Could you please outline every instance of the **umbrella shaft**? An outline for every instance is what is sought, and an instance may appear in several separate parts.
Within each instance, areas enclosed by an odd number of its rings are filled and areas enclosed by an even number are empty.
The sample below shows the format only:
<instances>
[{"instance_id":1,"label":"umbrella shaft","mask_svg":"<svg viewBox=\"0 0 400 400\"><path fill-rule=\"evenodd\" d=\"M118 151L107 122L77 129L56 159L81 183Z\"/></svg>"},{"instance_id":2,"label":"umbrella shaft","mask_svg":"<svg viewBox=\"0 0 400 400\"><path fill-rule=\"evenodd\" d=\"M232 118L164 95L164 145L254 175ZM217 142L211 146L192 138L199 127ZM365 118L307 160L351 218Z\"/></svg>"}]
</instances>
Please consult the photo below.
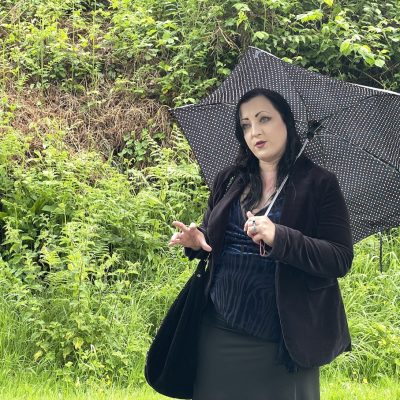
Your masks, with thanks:
<instances>
[{"instance_id":1,"label":"umbrella shaft","mask_svg":"<svg viewBox=\"0 0 400 400\"><path fill-rule=\"evenodd\" d=\"M283 188L285 184L288 179L289 175L289 173L288 173L283 180L277 191L268 208L265 213L265 216L269 216L268 215L271 210L273 205ZM297 155L293 165L303 152L305 148L309 141L309 139L307 138L304 143L302 147Z\"/></svg>"}]
</instances>

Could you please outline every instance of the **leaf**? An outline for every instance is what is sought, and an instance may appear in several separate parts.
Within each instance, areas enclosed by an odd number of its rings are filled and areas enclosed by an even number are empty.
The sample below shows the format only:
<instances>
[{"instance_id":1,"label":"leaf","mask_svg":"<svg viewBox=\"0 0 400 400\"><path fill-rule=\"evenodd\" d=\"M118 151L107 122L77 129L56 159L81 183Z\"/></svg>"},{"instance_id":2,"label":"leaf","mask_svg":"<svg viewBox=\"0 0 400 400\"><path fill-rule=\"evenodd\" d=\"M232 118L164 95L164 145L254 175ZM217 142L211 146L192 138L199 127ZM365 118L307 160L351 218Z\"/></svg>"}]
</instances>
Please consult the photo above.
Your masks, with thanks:
<instances>
[{"instance_id":1,"label":"leaf","mask_svg":"<svg viewBox=\"0 0 400 400\"><path fill-rule=\"evenodd\" d=\"M326 4L330 7L334 6L333 5L333 0L323 0L325 4Z\"/></svg>"},{"instance_id":2,"label":"leaf","mask_svg":"<svg viewBox=\"0 0 400 400\"><path fill-rule=\"evenodd\" d=\"M54 211L57 207L57 205L46 205L42 207L42 210L45 211L50 212L54 212Z\"/></svg>"},{"instance_id":3,"label":"leaf","mask_svg":"<svg viewBox=\"0 0 400 400\"><path fill-rule=\"evenodd\" d=\"M247 4L243 3L237 3L232 6L235 8L236 8L236 10L244 12L249 12L250 10L249 6Z\"/></svg>"},{"instance_id":4,"label":"leaf","mask_svg":"<svg viewBox=\"0 0 400 400\"><path fill-rule=\"evenodd\" d=\"M385 60L381 59L376 59L374 65L380 68L382 68L385 64Z\"/></svg>"},{"instance_id":5,"label":"leaf","mask_svg":"<svg viewBox=\"0 0 400 400\"><path fill-rule=\"evenodd\" d=\"M293 60L290 58L286 57L282 57L282 61L292 64L293 64Z\"/></svg>"},{"instance_id":6,"label":"leaf","mask_svg":"<svg viewBox=\"0 0 400 400\"><path fill-rule=\"evenodd\" d=\"M34 238L30 237L32 236L26 235L21 235L21 240L24 241L34 241Z\"/></svg>"},{"instance_id":7,"label":"leaf","mask_svg":"<svg viewBox=\"0 0 400 400\"><path fill-rule=\"evenodd\" d=\"M270 35L266 32L262 31L258 31L254 33L253 38L254 39L266 40L268 39Z\"/></svg>"},{"instance_id":8,"label":"leaf","mask_svg":"<svg viewBox=\"0 0 400 400\"><path fill-rule=\"evenodd\" d=\"M359 47L358 52L362 57L367 64L370 65L374 65L375 63L375 56L372 52L370 47L367 45L363 45Z\"/></svg>"},{"instance_id":9,"label":"leaf","mask_svg":"<svg viewBox=\"0 0 400 400\"><path fill-rule=\"evenodd\" d=\"M301 21L302 22L314 21L321 20L323 17L323 12L319 9L315 9L317 10L312 10L306 13L297 15L296 18L296 19Z\"/></svg>"},{"instance_id":10,"label":"leaf","mask_svg":"<svg viewBox=\"0 0 400 400\"><path fill-rule=\"evenodd\" d=\"M67 356L71 354L72 350L69 346L63 349L63 357L65 360Z\"/></svg>"},{"instance_id":11,"label":"leaf","mask_svg":"<svg viewBox=\"0 0 400 400\"><path fill-rule=\"evenodd\" d=\"M76 350L82 349L81 348L84 343L84 340L80 337L76 337L73 339L73 343Z\"/></svg>"},{"instance_id":12,"label":"leaf","mask_svg":"<svg viewBox=\"0 0 400 400\"><path fill-rule=\"evenodd\" d=\"M342 42L340 46L340 52L345 55L349 55L351 51L351 42L350 40L346 40Z\"/></svg>"},{"instance_id":13,"label":"leaf","mask_svg":"<svg viewBox=\"0 0 400 400\"><path fill-rule=\"evenodd\" d=\"M41 350L37 351L34 355L34 360L37 361L43 354L43 352L44 351Z\"/></svg>"}]
</instances>

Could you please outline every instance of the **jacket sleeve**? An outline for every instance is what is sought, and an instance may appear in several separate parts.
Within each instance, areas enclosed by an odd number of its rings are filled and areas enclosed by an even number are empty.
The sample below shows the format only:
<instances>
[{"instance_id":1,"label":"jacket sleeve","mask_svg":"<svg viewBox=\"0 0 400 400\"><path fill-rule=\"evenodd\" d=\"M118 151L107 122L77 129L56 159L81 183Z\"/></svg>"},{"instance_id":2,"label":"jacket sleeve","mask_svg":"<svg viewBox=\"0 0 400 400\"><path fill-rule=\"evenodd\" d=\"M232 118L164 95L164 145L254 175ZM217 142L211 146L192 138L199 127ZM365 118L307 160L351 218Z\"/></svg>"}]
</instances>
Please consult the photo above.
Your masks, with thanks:
<instances>
[{"instance_id":1,"label":"jacket sleeve","mask_svg":"<svg viewBox=\"0 0 400 400\"><path fill-rule=\"evenodd\" d=\"M349 271L353 258L353 248L348 211L336 177L332 175L320 202L318 211L319 217L315 237L306 236L299 231L276 223L275 237L270 256L277 260L300 269L309 274L321 277L332 278L342 277Z\"/></svg>"},{"instance_id":2,"label":"jacket sleeve","mask_svg":"<svg viewBox=\"0 0 400 400\"><path fill-rule=\"evenodd\" d=\"M185 256L189 258L189 260L192 260L196 258L201 259L206 259L208 256L209 254L210 253L202 249L196 250L191 249L193 248L186 247L185 246L184 251ZM204 226L204 220L202 224L198 229L204 234L207 243L209 243L208 237L207 236L206 229ZM209 209L207 209L206 214L208 210Z\"/></svg>"}]
</instances>

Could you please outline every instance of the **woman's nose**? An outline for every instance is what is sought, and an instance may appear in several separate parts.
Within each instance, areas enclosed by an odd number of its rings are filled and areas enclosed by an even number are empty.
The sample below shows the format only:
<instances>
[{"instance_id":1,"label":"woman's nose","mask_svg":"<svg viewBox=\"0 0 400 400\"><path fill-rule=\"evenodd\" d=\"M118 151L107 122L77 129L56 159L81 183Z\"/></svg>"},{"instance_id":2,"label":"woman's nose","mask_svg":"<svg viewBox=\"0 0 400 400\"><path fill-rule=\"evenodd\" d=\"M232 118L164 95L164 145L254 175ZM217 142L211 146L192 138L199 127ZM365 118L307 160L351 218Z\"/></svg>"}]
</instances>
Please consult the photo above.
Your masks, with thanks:
<instances>
[{"instance_id":1,"label":"woman's nose","mask_svg":"<svg viewBox=\"0 0 400 400\"><path fill-rule=\"evenodd\" d=\"M252 127L252 136L256 136L260 135L261 131L260 126L256 124L255 123Z\"/></svg>"}]
</instances>

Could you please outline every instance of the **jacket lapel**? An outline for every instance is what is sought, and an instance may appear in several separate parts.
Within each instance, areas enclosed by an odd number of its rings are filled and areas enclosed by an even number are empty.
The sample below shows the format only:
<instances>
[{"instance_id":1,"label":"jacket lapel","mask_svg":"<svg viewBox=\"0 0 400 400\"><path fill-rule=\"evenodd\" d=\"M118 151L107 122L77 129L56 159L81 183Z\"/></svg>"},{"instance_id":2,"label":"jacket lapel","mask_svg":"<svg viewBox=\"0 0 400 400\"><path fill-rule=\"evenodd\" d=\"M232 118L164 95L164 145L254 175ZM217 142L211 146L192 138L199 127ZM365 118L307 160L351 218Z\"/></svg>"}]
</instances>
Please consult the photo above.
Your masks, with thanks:
<instances>
[{"instance_id":1,"label":"jacket lapel","mask_svg":"<svg viewBox=\"0 0 400 400\"><path fill-rule=\"evenodd\" d=\"M303 178L307 173L308 169L307 161L304 157L300 157L297 161L286 184L285 197L282 207L281 215L280 224L290 227L295 228L296 215L298 212L298 207L301 203L301 200L304 195L304 189L299 182L304 182Z\"/></svg>"},{"instance_id":2,"label":"jacket lapel","mask_svg":"<svg viewBox=\"0 0 400 400\"><path fill-rule=\"evenodd\" d=\"M207 231L208 236L210 240L210 244L213 249L213 254L218 254L221 249L224 239L225 231L229 216L230 204L238 198L242 192L244 188L243 180L239 177L236 177L231 186L219 202L215 206L211 212L209 219L209 223Z\"/></svg>"}]
</instances>

